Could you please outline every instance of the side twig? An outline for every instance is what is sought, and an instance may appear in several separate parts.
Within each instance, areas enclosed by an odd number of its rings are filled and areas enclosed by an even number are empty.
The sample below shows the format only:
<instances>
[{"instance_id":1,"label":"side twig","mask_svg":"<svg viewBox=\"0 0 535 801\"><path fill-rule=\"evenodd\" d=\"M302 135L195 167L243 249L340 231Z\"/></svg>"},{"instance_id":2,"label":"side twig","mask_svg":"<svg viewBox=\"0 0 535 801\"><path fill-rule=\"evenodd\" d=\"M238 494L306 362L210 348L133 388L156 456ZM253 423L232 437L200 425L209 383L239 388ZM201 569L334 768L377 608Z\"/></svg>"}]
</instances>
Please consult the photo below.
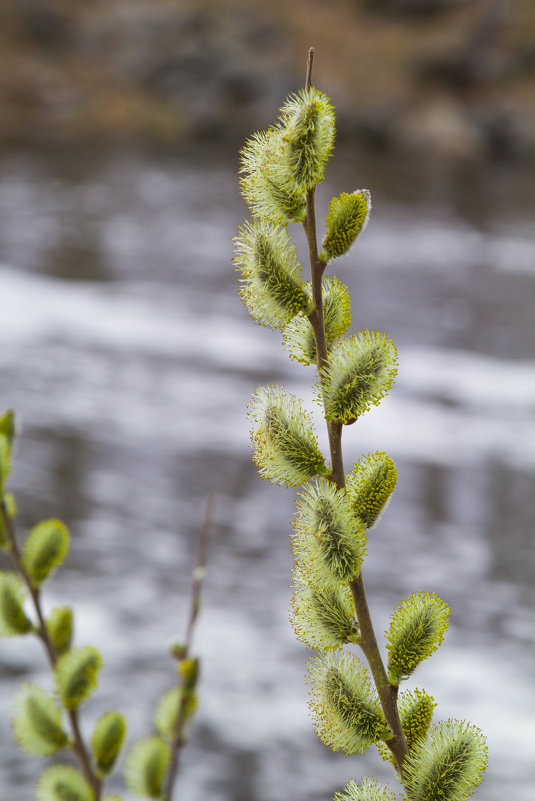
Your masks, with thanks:
<instances>
[{"instance_id":1,"label":"side twig","mask_svg":"<svg viewBox=\"0 0 535 801\"><path fill-rule=\"evenodd\" d=\"M12 518L8 514L4 500L0 505L0 510L10 546L8 552L15 567L29 591L38 623L36 634L42 643L51 669L54 670L57 660L57 655L53 644L48 634L42 609L40 592L38 588L34 587L26 570L23 563ZM93 770L88 752L80 731L77 709L66 710L73 737L72 749L76 756L86 780L93 789L95 801L100 801L102 788L102 783Z\"/></svg>"},{"instance_id":2,"label":"side twig","mask_svg":"<svg viewBox=\"0 0 535 801\"><path fill-rule=\"evenodd\" d=\"M201 596L206 566L208 547L215 508L215 499L212 495L207 501L204 518L199 539L196 561L191 580L189 615L187 623L185 641L181 650L180 659L181 663L191 659L191 654L194 630L201 606ZM171 760L167 774L164 792L161 801L171 801L180 763L181 752L187 741L186 730L189 696L185 686L187 679L180 673L181 677L179 705L171 748Z\"/></svg>"}]
</instances>

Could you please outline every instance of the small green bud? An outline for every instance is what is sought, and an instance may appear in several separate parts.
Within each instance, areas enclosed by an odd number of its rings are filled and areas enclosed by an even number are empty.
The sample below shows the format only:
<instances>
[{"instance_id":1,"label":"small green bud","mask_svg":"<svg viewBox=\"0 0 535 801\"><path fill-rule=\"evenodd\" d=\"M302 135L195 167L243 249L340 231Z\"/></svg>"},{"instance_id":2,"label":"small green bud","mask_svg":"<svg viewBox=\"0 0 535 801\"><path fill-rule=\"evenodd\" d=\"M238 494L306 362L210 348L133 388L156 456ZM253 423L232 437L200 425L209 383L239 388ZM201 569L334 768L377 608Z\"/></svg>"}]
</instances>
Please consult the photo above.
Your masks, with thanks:
<instances>
[{"instance_id":1,"label":"small green bud","mask_svg":"<svg viewBox=\"0 0 535 801\"><path fill-rule=\"evenodd\" d=\"M401 680L411 675L420 662L432 654L442 642L449 620L449 606L432 592L421 591L414 593L400 603L393 613L387 635L387 650L389 655L388 672L389 681L397 686Z\"/></svg>"},{"instance_id":2,"label":"small green bud","mask_svg":"<svg viewBox=\"0 0 535 801\"><path fill-rule=\"evenodd\" d=\"M98 684L98 674L102 666L102 658L98 650L90 645L81 648L69 650L59 657L55 667L55 677L58 693L65 708L69 710L77 707L85 701L92 693Z\"/></svg>"},{"instance_id":3,"label":"small green bud","mask_svg":"<svg viewBox=\"0 0 535 801\"><path fill-rule=\"evenodd\" d=\"M303 410L301 401L293 395L285 393L282 387L271 386L266 388L260 387L256 390L249 407L249 416L253 423L251 438L254 447L253 460L259 469L260 477L269 479L272 483L293 486L301 484L317 474L327 475L329 471L326 466L314 433L310 416Z\"/></svg>"},{"instance_id":4,"label":"small green bud","mask_svg":"<svg viewBox=\"0 0 535 801\"><path fill-rule=\"evenodd\" d=\"M184 725L188 722L195 712L198 706L198 698L196 694L190 690L185 697L180 687L174 687L163 694L158 702L155 713L155 726L161 737L168 741L172 741L176 733L177 719L182 699L184 699L184 706L182 712Z\"/></svg>"},{"instance_id":5,"label":"small green bud","mask_svg":"<svg viewBox=\"0 0 535 801\"><path fill-rule=\"evenodd\" d=\"M334 146L335 132L335 114L329 99L326 95L312 86L289 97L281 109L280 125L287 148L288 165L296 188L307 191L324 179L324 168Z\"/></svg>"},{"instance_id":6,"label":"small green bud","mask_svg":"<svg viewBox=\"0 0 535 801\"><path fill-rule=\"evenodd\" d=\"M358 752L362 753L373 743L385 737L389 732L379 704L374 694L366 668L358 658L349 652L339 652L319 657L309 663L309 680L312 685L310 706L317 735L332 751L341 750L347 755Z\"/></svg>"},{"instance_id":7,"label":"small green bud","mask_svg":"<svg viewBox=\"0 0 535 801\"><path fill-rule=\"evenodd\" d=\"M170 655L177 661L184 659L187 653L187 647L185 643L172 643L169 648Z\"/></svg>"},{"instance_id":8,"label":"small green bud","mask_svg":"<svg viewBox=\"0 0 535 801\"><path fill-rule=\"evenodd\" d=\"M182 688L184 692L191 692L196 686L199 675L200 663L198 658L188 658L181 661L177 667L177 671L182 680Z\"/></svg>"},{"instance_id":9,"label":"small green bud","mask_svg":"<svg viewBox=\"0 0 535 801\"><path fill-rule=\"evenodd\" d=\"M40 523L33 528L23 544L22 557L23 564L32 582L33 586L38 587L63 561L68 551L70 539L68 529L60 520L50 519Z\"/></svg>"},{"instance_id":10,"label":"small green bud","mask_svg":"<svg viewBox=\"0 0 535 801\"><path fill-rule=\"evenodd\" d=\"M153 799L158 799L162 792L163 786L171 755L169 747L160 737L147 737L134 744L127 756L125 766L125 780L130 789L136 794L149 797Z\"/></svg>"},{"instance_id":11,"label":"small green bud","mask_svg":"<svg viewBox=\"0 0 535 801\"><path fill-rule=\"evenodd\" d=\"M330 354L330 365L323 372L323 386L318 386L318 395L320 402L324 402L327 419L346 424L352 423L373 405L377 405L391 388L397 371L397 351L392 341L384 334L366 330L344 339L338 345Z\"/></svg>"},{"instance_id":12,"label":"small green bud","mask_svg":"<svg viewBox=\"0 0 535 801\"><path fill-rule=\"evenodd\" d=\"M336 588L330 588L309 582L298 572L295 581L296 588L293 597L290 617L297 639L314 649L321 651L336 650L342 645L351 642L358 643L360 634L354 611L351 591L347 585Z\"/></svg>"},{"instance_id":13,"label":"small green bud","mask_svg":"<svg viewBox=\"0 0 535 801\"><path fill-rule=\"evenodd\" d=\"M261 220L240 227L235 241L236 247L234 261L242 276L239 282L239 288L242 299L250 315L259 323L271 328L282 328L297 314L310 314L312 307L302 281L302 268L296 249L286 229L276 227L268 222Z\"/></svg>"},{"instance_id":14,"label":"small green bud","mask_svg":"<svg viewBox=\"0 0 535 801\"><path fill-rule=\"evenodd\" d=\"M0 496L3 494L6 482L11 470L11 446L8 437L4 434L0 432Z\"/></svg>"},{"instance_id":15,"label":"small green bud","mask_svg":"<svg viewBox=\"0 0 535 801\"><path fill-rule=\"evenodd\" d=\"M328 277L323 280L322 289L324 321L327 350L329 351L351 324L350 304L348 290L346 286L340 283L336 277ZM317 363L317 355L314 331L308 317L302 316L296 316L284 327L284 343L293 359L307 365ZM305 282L304 287L312 303L312 291L310 282Z\"/></svg>"},{"instance_id":16,"label":"small green bud","mask_svg":"<svg viewBox=\"0 0 535 801\"><path fill-rule=\"evenodd\" d=\"M487 762L487 750L484 737L478 728L463 721L449 720L431 728L428 736L419 742L404 762L403 779L408 801L466 801L480 784Z\"/></svg>"},{"instance_id":17,"label":"small green bud","mask_svg":"<svg viewBox=\"0 0 535 801\"><path fill-rule=\"evenodd\" d=\"M346 486L348 494L355 512L362 521L366 529L372 529L386 505L396 485L397 475L395 464L391 458L384 452L376 452L362 457L354 466L352 472L346 476Z\"/></svg>"},{"instance_id":18,"label":"small green bud","mask_svg":"<svg viewBox=\"0 0 535 801\"><path fill-rule=\"evenodd\" d=\"M13 410L8 410L0 416L0 434L7 438L10 448L12 447L16 431L16 425L15 414Z\"/></svg>"},{"instance_id":19,"label":"small green bud","mask_svg":"<svg viewBox=\"0 0 535 801\"><path fill-rule=\"evenodd\" d=\"M330 203L326 221L327 231L323 243L323 250L320 257L322 261L327 262L348 252L357 237L365 228L367 224L371 207L371 193L364 188L351 194L343 193L338 197L333 198Z\"/></svg>"},{"instance_id":20,"label":"small green bud","mask_svg":"<svg viewBox=\"0 0 535 801\"><path fill-rule=\"evenodd\" d=\"M299 567L305 576L310 576L315 584L327 588L354 581L360 574L366 548L366 535L361 521L355 517L348 498L344 490L325 480L320 480L304 487L297 499L297 514L294 525L293 547Z\"/></svg>"},{"instance_id":21,"label":"small green bud","mask_svg":"<svg viewBox=\"0 0 535 801\"><path fill-rule=\"evenodd\" d=\"M109 775L112 771L126 736L127 726L124 716L114 711L110 711L99 718L94 729L91 740L91 746L92 752L96 765L97 772L100 778Z\"/></svg>"},{"instance_id":22,"label":"small green bud","mask_svg":"<svg viewBox=\"0 0 535 801\"><path fill-rule=\"evenodd\" d=\"M45 622L49 638L54 646L56 653L59 655L70 649L73 635L73 614L72 609L65 607L59 607L53 609Z\"/></svg>"},{"instance_id":23,"label":"small green bud","mask_svg":"<svg viewBox=\"0 0 535 801\"><path fill-rule=\"evenodd\" d=\"M9 550L11 545L8 528L7 529L8 523L4 517L4 513L0 510L0 550ZM4 507L5 513L9 519L15 518L17 514L17 508L14 494L10 492L6 492L4 495Z\"/></svg>"},{"instance_id":24,"label":"small green bud","mask_svg":"<svg viewBox=\"0 0 535 801\"><path fill-rule=\"evenodd\" d=\"M94 801L95 796L93 790L80 773L73 768L65 765L56 764L46 768L39 778L36 794L37 801Z\"/></svg>"},{"instance_id":25,"label":"small green bud","mask_svg":"<svg viewBox=\"0 0 535 801\"><path fill-rule=\"evenodd\" d=\"M23 607L26 595L25 587L23 582L18 576L13 573L2 571L0 573L0 634L4 636L11 636L27 634L33 631L34 627L31 621L26 615Z\"/></svg>"},{"instance_id":26,"label":"small green bud","mask_svg":"<svg viewBox=\"0 0 535 801\"><path fill-rule=\"evenodd\" d=\"M357 784L355 780L350 780L344 789L344 793L335 793L334 797L334 801L396 801L395 793L390 790L387 786L368 777L363 777L360 788Z\"/></svg>"},{"instance_id":27,"label":"small green bud","mask_svg":"<svg viewBox=\"0 0 535 801\"><path fill-rule=\"evenodd\" d=\"M53 698L40 688L31 684L22 684L14 700L14 714L12 722L14 736L21 748L31 754L45 757L50 756L67 747L68 743L68 737L62 726L61 711Z\"/></svg>"}]
</instances>

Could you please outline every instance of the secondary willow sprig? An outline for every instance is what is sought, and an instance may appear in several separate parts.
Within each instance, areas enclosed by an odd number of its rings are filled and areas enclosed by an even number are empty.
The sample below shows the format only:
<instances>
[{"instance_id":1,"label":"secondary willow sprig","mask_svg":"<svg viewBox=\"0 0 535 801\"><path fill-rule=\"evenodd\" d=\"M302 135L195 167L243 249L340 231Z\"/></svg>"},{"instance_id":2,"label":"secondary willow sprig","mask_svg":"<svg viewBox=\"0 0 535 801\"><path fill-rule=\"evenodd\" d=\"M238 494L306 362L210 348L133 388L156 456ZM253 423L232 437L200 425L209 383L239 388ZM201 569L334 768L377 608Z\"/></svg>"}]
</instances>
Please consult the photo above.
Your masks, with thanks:
<instances>
[{"instance_id":1,"label":"secondary willow sprig","mask_svg":"<svg viewBox=\"0 0 535 801\"><path fill-rule=\"evenodd\" d=\"M306 86L283 103L277 123L267 131L254 134L242 150L242 191L254 219L240 228L236 240L235 265L241 274L240 291L249 313L259 323L282 330L284 344L292 358L306 365L316 364L319 378L315 395L323 410L329 439L330 466L322 456L311 422L300 401L280 387L256 388L251 407L253 455L261 476L277 484L302 487L299 492L292 545L296 561L291 619L298 638L321 654L309 664L312 715L319 738L332 749L360 753L375 743L381 756L391 762L404 787L407 801L465 801L479 784L487 761L483 737L475 726L454 721L432 726L434 699L423 690L399 694L399 684L441 645L450 613L446 603L427 590L413 593L395 609L387 635L388 666L383 663L368 605L362 572L368 532L376 525L397 483L394 461L384 452L368 454L359 459L346 479L342 451L342 430L383 400L391 388L398 368L395 344L381 331L362 331L346 336L351 319L348 290L333 276L323 275L332 260L347 254L369 221L372 194L366 188L342 193L330 202L322 248L318 251L315 208L315 187L321 180L336 137L334 111L328 98L312 86L313 49L309 50ZM334 801L393 801L395 795L384 785L365 777L360 786L352 780ZM311 281L302 281L302 266L287 229L289 223L302 223L308 244ZM368 667L347 649L360 646Z\"/></svg>"},{"instance_id":2,"label":"secondary willow sprig","mask_svg":"<svg viewBox=\"0 0 535 801\"><path fill-rule=\"evenodd\" d=\"M115 710L107 711L96 721L88 743L82 736L79 718L80 708L95 692L103 662L100 652L93 646L73 647L73 612L67 607L57 607L45 618L42 600L42 587L64 560L68 552L70 537L66 526L59 520L46 520L33 527L20 548L15 530L16 505L14 496L5 489L10 470L15 428L13 412L0 415L0 547L11 559L14 571L0 571L0 634L7 637L35 635L42 643L53 675L54 695L31 683L22 684L13 701L12 729L15 739L23 750L34 756L44 758L71 751L77 759L80 771L65 763L46 766L39 779L36 790L36 801L123 801L119 795L103 795L106 781L113 771L125 743L127 725L124 716ZM194 628L199 614L213 504L210 499L201 532L196 563L191 582L190 605L185 642L172 646L170 655L175 662L178 679L176 686L162 695L156 706L155 719L156 735L144 738L132 746L126 759L125 780L135 794L160 801L171 801L178 772L180 754L187 740L187 730L198 705L197 690L200 660L191 654ZM28 599L33 607L33 613L26 610Z\"/></svg>"}]
</instances>

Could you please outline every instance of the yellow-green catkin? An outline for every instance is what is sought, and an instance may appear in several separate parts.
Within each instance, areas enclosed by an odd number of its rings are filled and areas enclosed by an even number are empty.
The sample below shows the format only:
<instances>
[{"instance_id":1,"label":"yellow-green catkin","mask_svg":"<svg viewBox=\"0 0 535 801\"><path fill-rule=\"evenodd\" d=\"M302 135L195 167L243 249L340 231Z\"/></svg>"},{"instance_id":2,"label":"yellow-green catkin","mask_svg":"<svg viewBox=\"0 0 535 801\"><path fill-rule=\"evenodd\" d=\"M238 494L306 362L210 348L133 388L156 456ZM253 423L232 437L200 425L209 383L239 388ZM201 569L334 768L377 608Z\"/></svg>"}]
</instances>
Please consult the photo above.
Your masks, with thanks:
<instances>
[{"instance_id":1,"label":"yellow-green catkin","mask_svg":"<svg viewBox=\"0 0 535 801\"><path fill-rule=\"evenodd\" d=\"M14 700L12 724L14 736L22 749L31 754L44 757L51 756L67 746L69 738L63 728L61 711L55 700L40 688L32 684L21 684L21 686Z\"/></svg>"},{"instance_id":2,"label":"yellow-green catkin","mask_svg":"<svg viewBox=\"0 0 535 801\"><path fill-rule=\"evenodd\" d=\"M101 716L95 725L91 740L91 747L98 775L102 777L109 775L112 771L125 739L127 730L126 721L123 715L115 711L111 711Z\"/></svg>"},{"instance_id":3,"label":"yellow-green catkin","mask_svg":"<svg viewBox=\"0 0 535 801\"><path fill-rule=\"evenodd\" d=\"M127 756L125 764L125 778L129 787L135 794L157 799L161 796L164 781L171 756L170 748L161 738L153 736L140 740L133 745Z\"/></svg>"},{"instance_id":4,"label":"yellow-green catkin","mask_svg":"<svg viewBox=\"0 0 535 801\"><path fill-rule=\"evenodd\" d=\"M373 743L387 736L388 730L377 698L372 687L366 667L357 657L350 653L339 650L333 654L327 654L309 662L309 681L312 686L310 706L317 735L332 751L341 750L348 755L357 752L362 753Z\"/></svg>"},{"instance_id":5,"label":"yellow-green catkin","mask_svg":"<svg viewBox=\"0 0 535 801\"><path fill-rule=\"evenodd\" d=\"M28 634L34 630L34 626L24 611L24 603L26 596L26 592L23 580L13 573L4 571L0 571L0 634L4 636L12 636Z\"/></svg>"},{"instance_id":6,"label":"yellow-green catkin","mask_svg":"<svg viewBox=\"0 0 535 801\"><path fill-rule=\"evenodd\" d=\"M335 793L334 797L334 801L396 801L396 795L385 785L376 781L375 779L367 777L363 777L360 787L355 780L350 780L342 793Z\"/></svg>"},{"instance_id":7,"label":"yellow-green catkin","mask_svg":"<svg viewBox=\"0 0 535 801\"><path fill-rule=\"evenodd\" d=\"M57 688L61 701L66 709L71 710L83 703L92 693L97 685L99 672L102 666L102 658L98 650L90 645L84 647L70 650L61 655L57 661L54 670Z\"/></svg>"},{"instance_id":8,"label":"yellow-green catkin","mask_svg":"<svg viewBox=\"0 0 535 801\"><path fill-rule=\"evenodd\" d=\"M391 388L397 372L397 351L393 342L385 335L379 332L364 330L350 337L343 338L330 354L328 367L322 371L323 382L318 386L318 398L325 406L326 419L346 424L352 423L374 405L378 404Z\"/></svg>"},{"instance_id":9,"label":"yellow-green catkin","mask_svg":"<svg viewBox=\"0 0 535 801\"><path fill-rule=\"evenodd\" d=\"M399 710L402 727L406 740L409 753L425 737L431 724L434 709L436 704L433 698L423 690L417 688L414 690L401 693L399 699Z\"/></svg>"},{"instance_id":10,"label":"yellow-green catkin","mask_svg":"<svg viewBox=\"0 0 535 801\"><path fill-rule=\"evenodd\" d=\"M339 339L347 330L351 323L350 305L348 288L335 277L327 277L323 280L322 289L325 336L328 353ZM307 316L300 315L293 318L284 329L284 344L293 359L306 365L317 364L317 355L314 331ZM306 282L304 287L312 302L312 290L310 282Z\"/></svg>"},{"instance_id":11,"label":"yellow-green catkin","mask_svg":"<svg viewBox=\"0 0 535 801\"><path fill-rule=\"evenodd\" d=\"M32 529L24 542L22 552L22 562L27 573L34 587L38 587L63 561L68 551L70 539L68 529L61 521L53 519L40 522Z\"/></svg>"},{"instance_id":12,"label":"yellow-green catkin","mask_svg":"<svg viewBox=\"0 0 535 801\"><path fill-rule=\"evenodd\" d=\"M333 198L330 203L326 221L326 232L320 257L322 261L327 262L348 252L357 237L365 228L367 224L371 207L371 194L369 190L363 189L349 194L344 192L338 197Z\"/></svg>"},{"instance_id":13,"label":"yellow-green catkin","mask_svg":"<svg viewBox=\"0 0 535 801\"><path fill-rule=\"evenodd\" d=\"M258 467L260 475L273 483L289 486L298 486L316 475L326 475L330 472L326 465L315 435L310 415L306 413L300 400L295 396L285 392L281 386L258 387L253 396L249 408L249 416L253 424L251 431L251 439L253 446L253 460Z\"/></svg>"},{"instance_id":14,"label":"yellow-green catkin","mask_svg":"<svg viewBox=\"0 0 535 801\"><path fill-rule=\"evenodd\" d=\"M380 515L387 504L396 485L397 473L393 460L384 452L376 452L364 456L356 462L352 470L346 477L346 484L347 492L355 512L362 521L366 529L371 529L376 523Z\"/></svg>"},{"instance_id":15,"label":"yellow-green catkin","mask_svg":"<svg viewBox=\"0 0 535 801\"><path fill-rule=\"evenodd\" d=\"M387 632L388 670L389 681L396 686L403 679L408 677L422 661L433 653L442 642L449 620L449 606L433 592L421 591L412 594L396 607Z\"/></svg>"},{"instance_id":16,"label":"yellow-green catkin","mask_svg":"<svg viewBox=\"0 0 535 801\"><path fill-rule=\"evenodd\" d=\"M476 727L463 721L448 720L431 728L427 737L420 741L404 761L403 779L408 801L465 801L472 796L482 780L482 775L487 765L487 748L481 731Z\"/></svg>"},{"instance_id":17,"label":"yellow-green catkin","mask_svg":"<svg viewBox=\"0 0 535 801\"><path fill-rule=\"evenodd\" d=\"M347 643L357 643L361 637L354 610L351 591L347 585L336 587L327 587L304 577L298 570L295 576L295 589L292 601L290 619L297 638L310 647L320 651L335 650Z\"/></svg>"},{"instance_id":18,"label":"yellow-green catkin","mask_svg":"<svg viewBox=\"0 0 535 801\"><path fill-rule=\"evenodd\" d=\"M295 315L311 313L312 305L310 299L305 290L302 279L302 268L295 246L286 230L275 226L264 220L258 220L251 223L246 223L238 229L238 234L235 238L235 254L234 261L236 268L241 274L239 289L242 299L250 315L259 323L271 328L283 328Z\"/></svg>"}]
</instances>

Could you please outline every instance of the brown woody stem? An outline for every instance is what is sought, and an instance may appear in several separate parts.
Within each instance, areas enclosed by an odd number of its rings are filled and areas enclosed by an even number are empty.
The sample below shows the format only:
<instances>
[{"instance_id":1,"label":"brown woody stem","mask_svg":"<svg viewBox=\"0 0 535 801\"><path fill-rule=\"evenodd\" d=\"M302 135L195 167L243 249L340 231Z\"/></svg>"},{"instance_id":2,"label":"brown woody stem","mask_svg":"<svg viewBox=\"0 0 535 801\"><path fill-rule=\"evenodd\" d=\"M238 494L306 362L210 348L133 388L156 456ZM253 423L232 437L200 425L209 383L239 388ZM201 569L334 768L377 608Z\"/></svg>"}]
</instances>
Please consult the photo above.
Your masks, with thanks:
<instances>
[{"instance_id":1,"label":"brown woody stem","mask_svg":"<svg viewBox=\"0 0 535 801\"><path fill-rule=\"evenodd\" d=\"M398 771L402 774L403 762L408 753L406 741L402 729L397 704L398 687L389 683L378 645L370 615L362 574L350 586L361 634L360 646L368 662L386 720L392 735L386 742L394 757ZM309 317L314 332L320 385L324 384L324 370L329 365L324 322L322 287L322 279L326 264L318 257L315 209L315 189L311 188L307 193L306 199L307 215L303 223L308 245L314 308ZM341 441L343 427L341 423L326 420L329 440L332 472L330 479L339 488L345 487L345 476ZM312 67L315 48L310 48L307 66L306 86L308 90L312 84Z\"/></svg>"}]
</instances>

